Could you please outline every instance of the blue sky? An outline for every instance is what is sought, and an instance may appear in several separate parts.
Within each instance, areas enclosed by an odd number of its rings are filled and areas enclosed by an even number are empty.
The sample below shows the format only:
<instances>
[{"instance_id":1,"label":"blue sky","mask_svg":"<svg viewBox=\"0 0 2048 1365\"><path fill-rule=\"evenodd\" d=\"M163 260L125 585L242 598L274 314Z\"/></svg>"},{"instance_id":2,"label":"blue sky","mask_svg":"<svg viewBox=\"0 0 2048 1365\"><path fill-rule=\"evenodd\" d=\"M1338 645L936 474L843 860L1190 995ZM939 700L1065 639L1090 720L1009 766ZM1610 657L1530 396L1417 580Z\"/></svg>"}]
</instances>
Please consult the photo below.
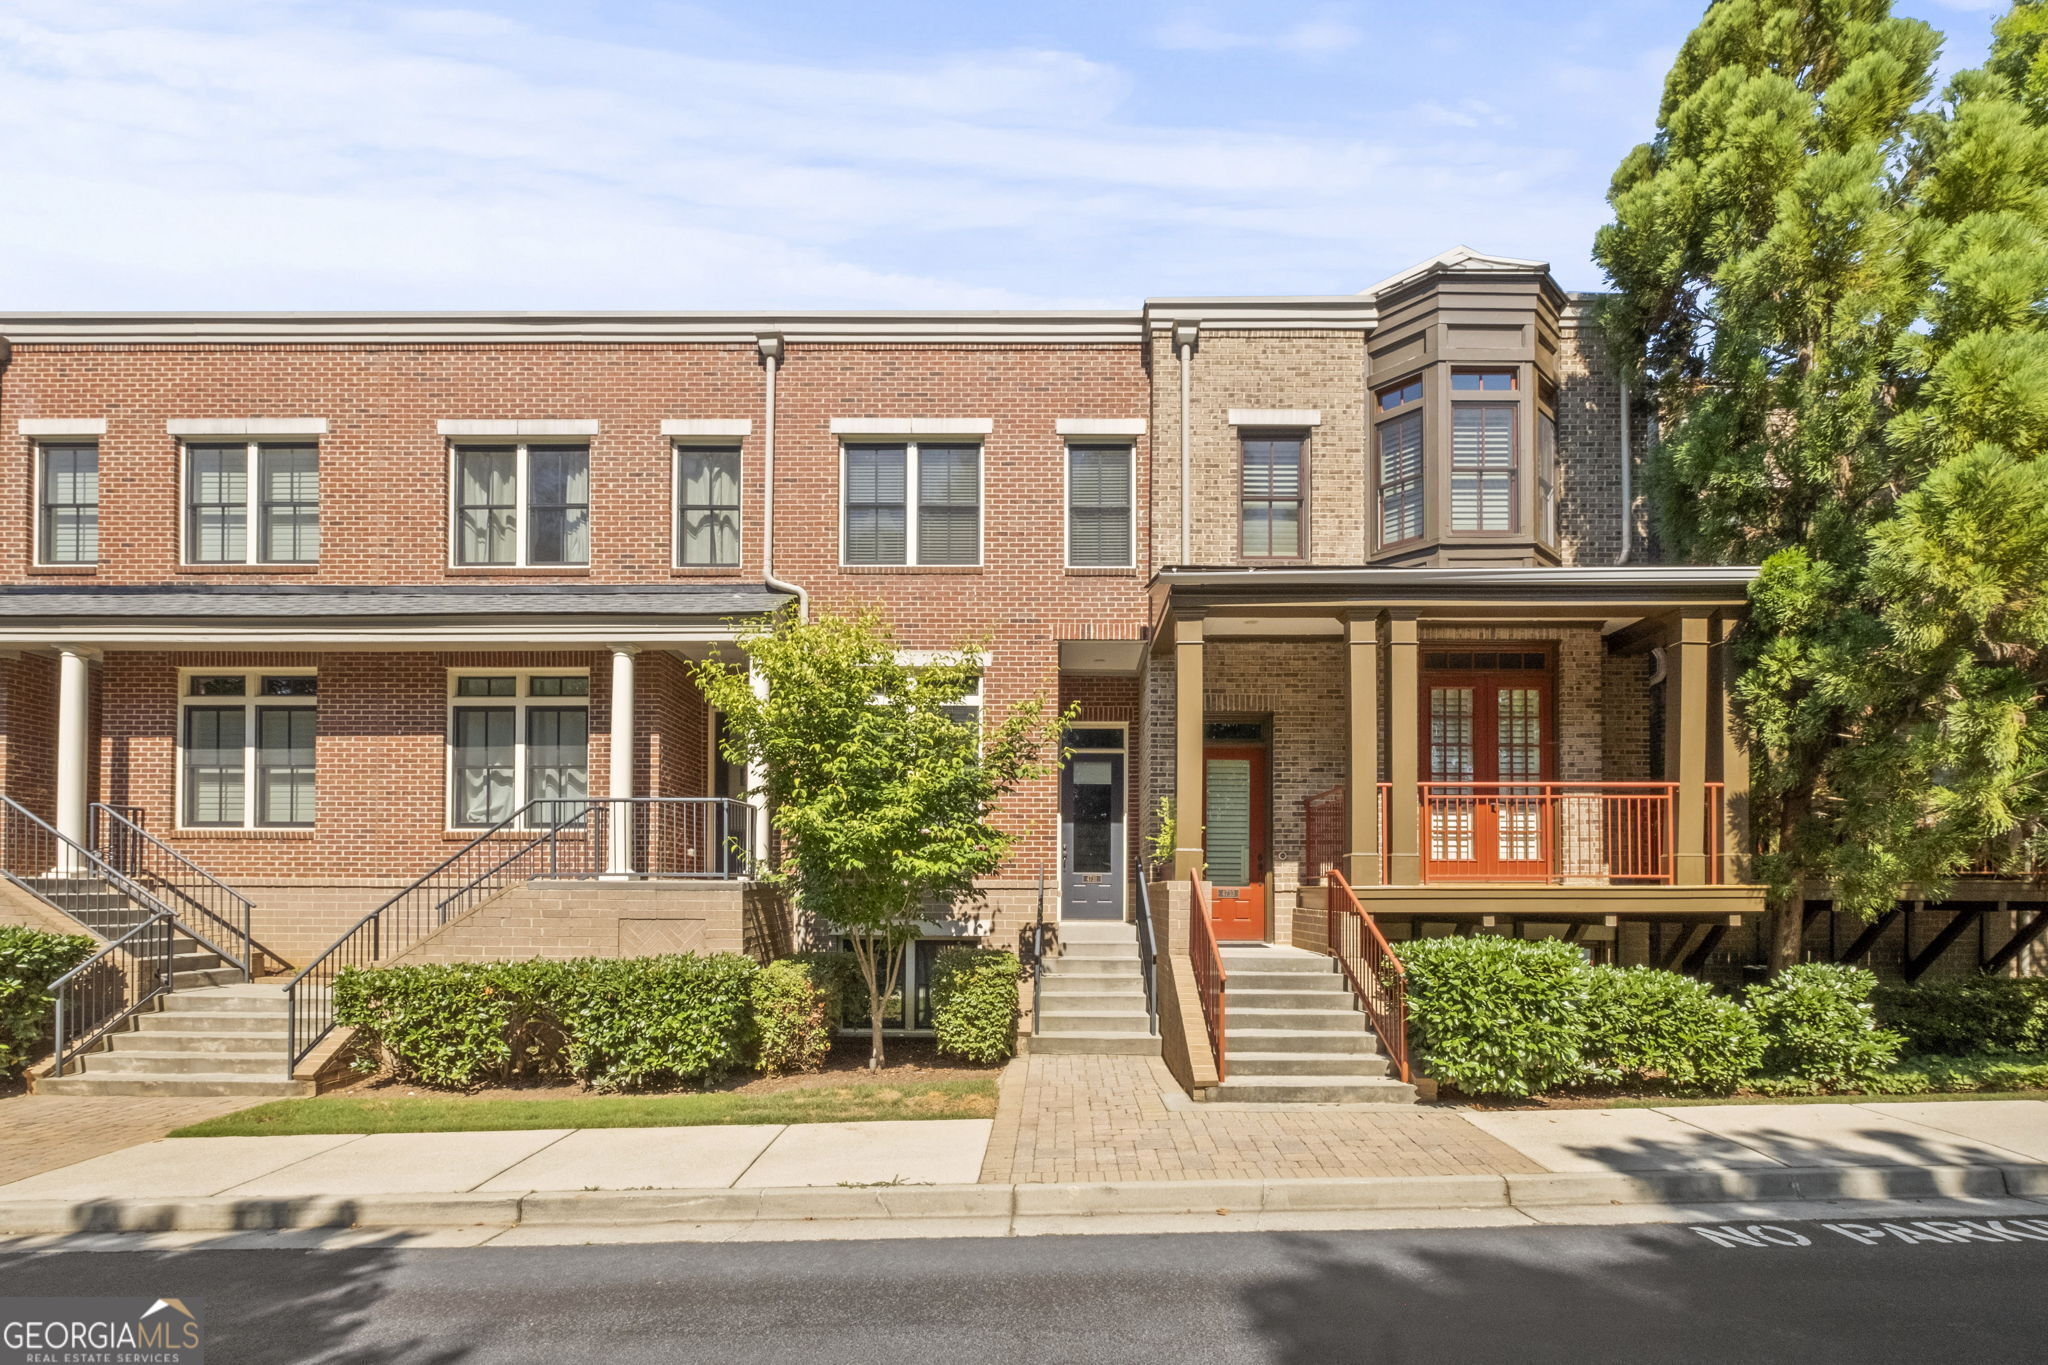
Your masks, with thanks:
<instances>
[{"instance_id":1,"label":"blue sky","mask_svg":"<svg viewBox=\"0 0 2048 1365\"><path fill-rule=\"evenodd\" d=\"M1520 3L1170 3L1151 0L753 0L568 0L411 4L370 0L4 0L0 34L0 309L255 308L940 308L1129 307L1148 295L1348 293L1453 244L1548 260L1567 288L1599 287L1588 252L1613 164L1650 131L1664 72L1702 0L1524 0ZM2002 0L1900 0L1947 34L1949 68L1979 61Z\"/></svg>"}]
</instances>

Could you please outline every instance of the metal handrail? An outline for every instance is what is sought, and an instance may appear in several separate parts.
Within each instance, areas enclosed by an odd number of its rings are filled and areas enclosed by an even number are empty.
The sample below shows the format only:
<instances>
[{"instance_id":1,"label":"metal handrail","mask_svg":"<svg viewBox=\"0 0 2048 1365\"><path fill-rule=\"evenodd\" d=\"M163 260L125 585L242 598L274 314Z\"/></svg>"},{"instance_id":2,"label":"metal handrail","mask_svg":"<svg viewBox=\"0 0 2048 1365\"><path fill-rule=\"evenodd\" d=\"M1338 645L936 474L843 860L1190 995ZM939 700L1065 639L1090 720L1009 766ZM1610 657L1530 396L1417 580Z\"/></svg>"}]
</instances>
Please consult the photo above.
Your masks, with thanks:
<instances>
[{"instance_id":1,"label":"metal handrail","mask_svg":"<svg viewBox=\"0 0 2048 1365\"><path fill-rule=\"evenodd\" d=\"M1145 869L1141 863L1134 871L1135 890L1134 912L1148 1020L1148 1032L1155 1036L1159 1033L1157 979L1157 952Z\"/></svg>"},{"instance_id":2,"label":"metal handrail","mask_svg":"<svg viewBox=\"0 0 2048 1365\"><path fill-rule=\"evenodd\" d=\"M226 937L241 944L244 980L251 978L257 955L252 935L253 902L148 831L123 811L140 812L141 807L93 803L90 807L89 837L95 853L127 875L139 880L146 879L219 927ZM144 866L154 856L157 866Z\"/></svg>"},{"instance_id":3,"label":"metal handrail","mask_svg":"<svg viewBox=\"0 0 2048 1365\"><path fill-rule=\"evenodd\" d=\"M1190 872L1190 959L1194 970L1206 1028L1216 1063L1219 1083L1227 1078L1226 1042L1227 1030L1227 975L1213 928L1207 894L1198 876Z\"/></svg>"},{"instance_id":4,"label":"metal handrail","mask_svg":"<svg viewBox=\"0 0 2048 1365\"><path fill-rule=\"evenodd\" d=\"M67 1064L162 995L174 990L174 946L178 933L199 941L170 910L161 910L114 939L50 985L54 1006L52 1076L63 1077ZM145 934L154 935L156 941L138 950L128 945ZM85 1031L74 1041L70 1033L82 1017Z\"/></svg>"},{"instance_id":5,"label":"metal handrail","mask_svg":"<svg viewBox=\"0 0 2048 1365\"><path fill-rule=\"evenodd\" d=\"M1411 1067L1407 1041L1406 969L1340 870L1332 868L1327 874L1326 934L1329 952L1335 957L1362 1010L1366 1013L1401 1082L1411 1082Z\"/></svg>"},{"instance_id":6,"label":"metal handrail","mask_svg":"<svg viewBox=\"0 0 2048 1365\"><path fill-rule=\"evenodd\" d=\"M1044 968L1046 927L1045 918L1045 873L1039 873L1036 914L1032 935L1032 1027L1034 1035L1038 1033L1042 1025L1041 1003Z\"/></svg>"},{"instance_id":7,"label":"metal handrail","mask_svg":"<svg viewBox=\"0 0 2048 1365\"><path fill-rule=\"evenodd\" d=\"M285 985L288 1075L334 1029L332 986L343 970L370 965L410 948L481 901L514 884L538 879L616 877L734 878L744 873L752 807L724 798L541 798L529 801L354 923ZM681 828L662 828L658 811L682 812ZM613 807L626 807L623 834L621 822ZM699 810L707 813L701 824L691 818Z\"/></svg>"}]
</instances>

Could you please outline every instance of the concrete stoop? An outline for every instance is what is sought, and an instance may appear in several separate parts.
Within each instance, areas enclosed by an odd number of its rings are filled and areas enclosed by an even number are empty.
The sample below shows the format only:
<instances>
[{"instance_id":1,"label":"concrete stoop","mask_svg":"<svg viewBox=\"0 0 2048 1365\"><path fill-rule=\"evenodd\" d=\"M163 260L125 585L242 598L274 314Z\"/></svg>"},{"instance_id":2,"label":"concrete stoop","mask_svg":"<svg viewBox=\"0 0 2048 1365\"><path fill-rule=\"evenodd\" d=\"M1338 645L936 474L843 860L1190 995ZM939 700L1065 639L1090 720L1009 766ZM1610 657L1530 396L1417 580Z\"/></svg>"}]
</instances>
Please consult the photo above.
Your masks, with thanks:
<instances>
[{"instance_id":1,"label":"concrete stoop","mask_svg":"<svg viewBox=\"0 0 2048 1365\"><path fill-rule=\"evenodd\" d=\"M162 1008L137 1015L128 1029L108 1035L99 1049L82 1056L68 1075L36 1080L36 1093L69 1095L293 1097L314 1094L312 1081L286 1077L286 1012L282 989L274 985L240 983L177 988L161 999Z\"/></svg>"},{"instance_id":2,"label":"concrete stoop","mask_svg":"<svg viewBox=\"0 0 2048 1365\"><path fill-rule=\"evenodd\" d=\"M1160 1039L1150 1031L1135 925L1117 922L1067 920L1059 925L1060 953L1041 964L1037 1019L1028 1049L1035 1055L1160 1055Z\"/></svg>"},{"instance_id":3,"label":"concrete stoop","mask_svg":"<svg viewBox=\"0 0 2048 1365\"><path fill-rule=\"evenodd\" d=\"M1212 1103L1415 1103L1415 1087L1388 1077L1389 1062L1332 957L1292 947L1248 945L1223 947L1222 957L1228 980L1226 998L1226 1080L1197 1096Z\"/></svg>"}]
</instances>

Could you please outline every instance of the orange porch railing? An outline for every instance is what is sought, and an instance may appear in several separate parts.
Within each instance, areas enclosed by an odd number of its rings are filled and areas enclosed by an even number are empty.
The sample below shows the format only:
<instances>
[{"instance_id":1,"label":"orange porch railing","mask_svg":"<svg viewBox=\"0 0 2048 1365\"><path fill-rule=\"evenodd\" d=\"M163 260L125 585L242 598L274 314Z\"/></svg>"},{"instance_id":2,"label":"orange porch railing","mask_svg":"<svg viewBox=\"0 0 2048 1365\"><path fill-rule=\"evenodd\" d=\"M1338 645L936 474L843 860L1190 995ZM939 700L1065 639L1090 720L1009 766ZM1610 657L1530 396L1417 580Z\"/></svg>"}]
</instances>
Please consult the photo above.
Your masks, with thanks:
<instances>
[{"instance_id":1,"label":"orange porch railing","mask_svg":"<svg viewBox=\"0 0 2048 1365\"><path fill-rule=\"evenodd\" d=\"M1327 874L1327 942L1355 996L1372 1025L1396 1075L1404 1083L1412 1080L1407 1040L1407 1009L1405 989L1405 970L1394 950L1340 871L1332 868Z\"/></svg>"},{"instance_id":2,"label":"orange porch railing","mask_svg":"<svg viewBox=\"0 0 2048 1365\"><path fill-rule=\"evenodd\" d=\"M1189 951L1207 1032L1216 1064L1219 1082L1227 1078L1226 1041L1226 1001L1227 977L1212 924L1212 908L1206 884L1190 873L1191 890Z\"/></svg>"}]
</instances>

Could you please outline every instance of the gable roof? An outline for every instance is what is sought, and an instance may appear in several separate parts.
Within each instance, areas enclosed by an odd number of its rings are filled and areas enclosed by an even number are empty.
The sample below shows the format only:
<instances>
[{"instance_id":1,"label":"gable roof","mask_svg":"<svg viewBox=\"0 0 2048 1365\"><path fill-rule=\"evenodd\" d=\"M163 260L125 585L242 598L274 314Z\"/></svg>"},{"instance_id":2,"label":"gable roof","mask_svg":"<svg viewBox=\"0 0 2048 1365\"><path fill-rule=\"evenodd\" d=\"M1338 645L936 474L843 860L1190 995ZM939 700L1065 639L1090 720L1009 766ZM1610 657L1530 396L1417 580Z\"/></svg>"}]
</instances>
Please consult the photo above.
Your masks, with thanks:
<instances>
[{"instance_id":1,"label":"gable roof","mask_svg":"<svg viewBox=\"0 0 2048 1365\"><path fill-rule=\"evenodd\" d=\"M1459 245L1399 272L1361 291L1361 296L1373 296L1431 274L1496 272L1503 271L1548 272L1548 262L1483 254L1468 246Z\"/></svg>"}]
</instances>

